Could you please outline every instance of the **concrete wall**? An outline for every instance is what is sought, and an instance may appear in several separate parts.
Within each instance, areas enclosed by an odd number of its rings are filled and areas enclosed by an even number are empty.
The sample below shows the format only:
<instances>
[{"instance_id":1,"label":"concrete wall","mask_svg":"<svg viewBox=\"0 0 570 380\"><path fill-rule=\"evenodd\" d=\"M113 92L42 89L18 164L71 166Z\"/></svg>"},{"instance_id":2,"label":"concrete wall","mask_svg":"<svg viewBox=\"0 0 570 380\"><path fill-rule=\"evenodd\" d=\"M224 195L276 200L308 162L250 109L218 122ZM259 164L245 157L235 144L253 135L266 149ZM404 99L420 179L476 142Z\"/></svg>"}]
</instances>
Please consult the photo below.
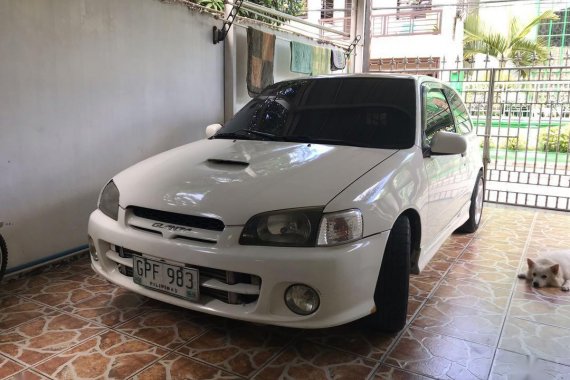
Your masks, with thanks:
<instances>
[{"instance_id":1,"label":"concrete wall","mask_svg":"<svg viewBox=\"0 0 570 380\"><path fill-rule=\"evenodd\" d=\"M86 244L86 227L89 213L95 208L99 191L109 178L129 165L162 151L203 137L206 124L223 121L223 45L212 45L212 26L222 24L209 16L193 13L182 5L171 5L152 0L1 0L0 5L0 222L5 223L0 232L7 240L9 251L9 269L15 270L19 267Z\"/></svg>"}]
</instances>

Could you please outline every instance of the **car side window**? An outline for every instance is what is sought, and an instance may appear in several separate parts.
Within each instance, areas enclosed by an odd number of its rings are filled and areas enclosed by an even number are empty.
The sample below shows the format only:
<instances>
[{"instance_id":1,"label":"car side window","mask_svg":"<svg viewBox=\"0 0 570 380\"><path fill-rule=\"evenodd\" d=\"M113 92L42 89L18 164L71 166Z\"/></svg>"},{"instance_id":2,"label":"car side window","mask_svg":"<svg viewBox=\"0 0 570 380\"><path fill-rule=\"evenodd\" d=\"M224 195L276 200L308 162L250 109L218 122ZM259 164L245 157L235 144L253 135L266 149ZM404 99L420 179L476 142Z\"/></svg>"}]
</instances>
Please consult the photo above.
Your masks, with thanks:
<instances>
[{"instance_id":1,"label":"car side window","mask_svg":"<svg viewBox=\"0 0 570 380\"><path fill-rule=\"evenodd\" d=\"M452 90L445 89L444 91L447 98L449 102L455 121L457 132L460 134L467 134L471 132L473 128L468 112L460 97Z\"/></svg>"},{"instance_id":2,"label":"car side window","mask_svg":"<svg viewBox=\"0 0 570 380\"><path fill-rule=\"evenodd\" d=\"M425 133L426 139L429 144L434 134L439 131L456 132L454 121L451 111L443 92L439 89L428 89L424 106L425 124L426 122Z\"/></svg>"}]
</instances>

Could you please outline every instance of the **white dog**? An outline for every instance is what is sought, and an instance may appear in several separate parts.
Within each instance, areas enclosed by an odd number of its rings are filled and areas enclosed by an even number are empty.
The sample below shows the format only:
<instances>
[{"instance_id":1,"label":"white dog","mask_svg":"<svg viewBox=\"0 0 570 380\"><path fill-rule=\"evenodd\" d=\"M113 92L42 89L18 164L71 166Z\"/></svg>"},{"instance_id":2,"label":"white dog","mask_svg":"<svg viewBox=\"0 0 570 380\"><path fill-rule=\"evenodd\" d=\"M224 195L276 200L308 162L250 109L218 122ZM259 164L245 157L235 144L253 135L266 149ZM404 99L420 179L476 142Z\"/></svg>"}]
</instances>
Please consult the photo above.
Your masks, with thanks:
<instances>
[{"instance_id":1,"label":"white dog","mask_svg":"<svg viewBox=\"0 0 570 380\"><path fill-rule=\"evenodd\" d=\"M526 279L528 281L532 282L533 287L539 288L546 286L559 287L564 291L570 291L570 251L558 251L545 253L535 260L527 259L528 269L527 273L520 273L517 277Z\"/></svg>"}]
</instances>

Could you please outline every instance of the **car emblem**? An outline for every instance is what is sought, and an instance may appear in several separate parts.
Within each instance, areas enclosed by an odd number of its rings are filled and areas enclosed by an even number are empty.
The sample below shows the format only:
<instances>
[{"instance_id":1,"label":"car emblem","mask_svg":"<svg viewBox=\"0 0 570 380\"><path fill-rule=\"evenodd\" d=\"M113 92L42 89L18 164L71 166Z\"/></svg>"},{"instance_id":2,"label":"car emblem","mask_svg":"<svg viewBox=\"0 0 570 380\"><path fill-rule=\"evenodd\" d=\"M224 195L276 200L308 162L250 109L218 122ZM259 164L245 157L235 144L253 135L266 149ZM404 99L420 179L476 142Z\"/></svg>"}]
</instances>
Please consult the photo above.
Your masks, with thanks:
<instances>
[{"instance_id":1,"label":"car emblem","mask_svg":"<svg viewBox=\"0 0 570 380\"><path fill-rule=\"evenodd\" d=\"M159 222L151 224L153 228L154 227L162 229L167 230L170 232L189 232L193 230L190 228L178 226L170 224L158 223Z\"/></svg>"}]
</instances>

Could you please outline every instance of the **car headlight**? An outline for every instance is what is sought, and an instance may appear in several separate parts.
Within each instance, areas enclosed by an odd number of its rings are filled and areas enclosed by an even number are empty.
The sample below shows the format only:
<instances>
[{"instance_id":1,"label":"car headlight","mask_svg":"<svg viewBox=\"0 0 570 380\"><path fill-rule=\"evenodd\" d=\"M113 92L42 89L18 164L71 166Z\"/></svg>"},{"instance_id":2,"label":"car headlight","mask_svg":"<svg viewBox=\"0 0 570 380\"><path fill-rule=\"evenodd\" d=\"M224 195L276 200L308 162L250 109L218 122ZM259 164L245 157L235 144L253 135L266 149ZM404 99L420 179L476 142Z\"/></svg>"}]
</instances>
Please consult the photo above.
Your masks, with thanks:
<instances>
[{"instance_id":1,"label":"car headlight","mask_svg":"<svg viewBox=\"0 0 570 380\"><path fill-rule=\"evenodd\" d=\"M284 246L306 247L315 246L318 230L319 223L322 215L322 208L306 208L302 209L282 210L273 212L269 212L256 215L247 222L241 235L239 243L243 245Z\"/></svg>"},{"instance_id":2,"label":"car headlight","mask_svg":"<svg viewBox=\"0 0 570 380\"><path fill-rule=\"evenodd\" d=\"M362 238L363 234L362 216L360 210L355 209L323 214L321 208L306 208L300 209L283 210L259 214L251 218L246 224L240 238L239 243L243 245L282 246L308 247L337 245L354 241Z\"/></svg>"},{"instance_id":3,"label":"car headlight","mask_svg":"<svg viewBox=\"0 0 570 380\"><path fill-rule=\"evenodd\" d=\"M324 214L322 218L319 230L318 243L319 246L326 246L342 244L354 241L362 238L363 234L363 228L362 215L360 210L354 209L344 211Z\"/></svg>"},{"instance_id":4,"label":"car headlight","mask_svg":"<svg viewBox=\"0 0 570 380\"><path fill-rule=\"evenodd\" d=\"M113 181L110 181L104 188L101 193L98 202L98 209L102 211L106 215L114 220L118 220L119 200L119 191Z\"/></svg>"}]
</instances>

